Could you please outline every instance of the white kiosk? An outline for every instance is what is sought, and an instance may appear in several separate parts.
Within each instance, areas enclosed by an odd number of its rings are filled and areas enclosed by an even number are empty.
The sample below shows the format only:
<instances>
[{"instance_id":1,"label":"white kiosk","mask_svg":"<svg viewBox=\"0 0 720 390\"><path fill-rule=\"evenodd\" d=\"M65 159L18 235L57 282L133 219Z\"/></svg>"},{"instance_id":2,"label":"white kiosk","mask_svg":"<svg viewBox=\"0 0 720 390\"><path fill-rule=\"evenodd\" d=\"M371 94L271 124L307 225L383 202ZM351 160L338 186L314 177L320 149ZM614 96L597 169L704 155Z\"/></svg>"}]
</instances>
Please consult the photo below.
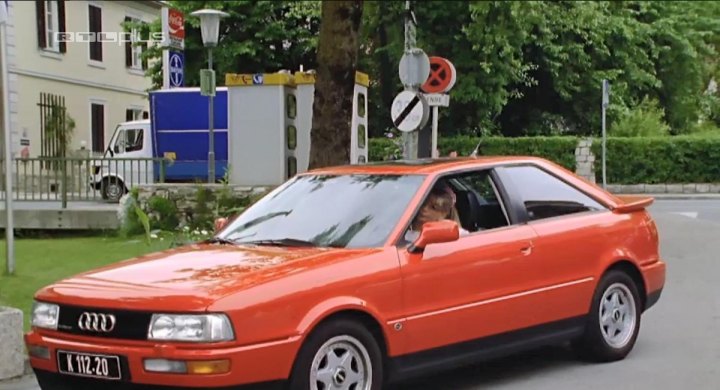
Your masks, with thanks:
<instances>
[{"instance_id":1,"label":"white kiosk","mask_svg":"<svg viewBox=\"0 0 720 390\"><path fill-rule=\"evenodd\" d=\"M228 134L230 182L234 184L258 186L279 185L298 172L297 157L297 128L295 124L297 113L297 102L293 77L287 73L274 74L226 74L226 84L228 91Z\"/></svg>"},{"instance_id":2,"label":"white kiosk","mask_svg":"<svg viewBox=\"0 0 720 390\"><path fill-rule=\"evenodd\" d=\"M369 85L369 76L361 72L356 72L353 96L353 104L351 122L350 164L361 164L368 161L368 136L367 132L368 120L368 110L367 93ZM298 167L303 171L307 170L309 162L313 108L316 74L309 72L296 72L294 76L297 87L298 107L298 115L296 121L298 129Z\"/></svg>"},{"instance_id":3,"label":"white kiosk","mask_svg":"<svg viewBox=\"0 0 720 390\"><path fill-rule=\"evenodd\" d=\"M297 72L294 76L286 72L271 74L226 74L226 85L228 89L228 165L230 182L237 185L260 186L279 185L296 174L307 171L309 163L314 93L315 73ZM356 72L351 127L350 164L367 163L368 155L367 114L367 93L369 78L367 74Z\"/></svg>"}]
</instances>

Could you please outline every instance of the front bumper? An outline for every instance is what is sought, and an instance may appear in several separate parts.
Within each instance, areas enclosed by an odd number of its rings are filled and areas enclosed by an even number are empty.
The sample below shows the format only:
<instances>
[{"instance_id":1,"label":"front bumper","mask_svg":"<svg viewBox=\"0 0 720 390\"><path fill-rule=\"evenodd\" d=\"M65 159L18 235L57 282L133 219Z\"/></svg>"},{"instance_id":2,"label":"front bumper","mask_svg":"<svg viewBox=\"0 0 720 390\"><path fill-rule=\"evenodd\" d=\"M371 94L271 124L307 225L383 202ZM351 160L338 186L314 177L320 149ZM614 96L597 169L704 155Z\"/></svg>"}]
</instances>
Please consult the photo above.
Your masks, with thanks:
<instances>
[{"instance_id":1,"label":"front bumper","mask_svg":"<svg viewBox=\"0 0 720 390\"><path fill-rule=\"evenodd\" d=\"M109 390L114 389L153 389L234 388L240 385L252 385L280 383L288 378L296 354L300 345L300 337L279 341L239 347L205 348L190 349L188 345L152 344L111 339L91 339L41 334L36 331L32 331L25 336L26 345L45 347L49 349L49 360L31 356L30 363L38 378L39 383L43 389L80 389L84 388ZM124 375L121 381L82 378L58 373L57 350L113 355L120 356ZM230 363L230 372L223 374L196 375L184 374L146 372L142 361L148 358L158 358L176 360L211 360L228 359Z\"/></svg>"}]
</instances>

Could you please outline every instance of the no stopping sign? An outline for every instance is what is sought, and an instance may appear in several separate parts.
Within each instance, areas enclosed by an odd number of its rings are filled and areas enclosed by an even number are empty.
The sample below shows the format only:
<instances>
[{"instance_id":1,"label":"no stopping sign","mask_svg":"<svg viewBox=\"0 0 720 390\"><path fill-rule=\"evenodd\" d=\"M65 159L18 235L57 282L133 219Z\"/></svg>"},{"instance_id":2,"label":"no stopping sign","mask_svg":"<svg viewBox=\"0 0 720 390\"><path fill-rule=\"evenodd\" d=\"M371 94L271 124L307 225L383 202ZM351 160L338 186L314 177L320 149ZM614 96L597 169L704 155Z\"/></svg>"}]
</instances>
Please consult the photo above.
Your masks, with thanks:
<instances>
[{"instance_id":1,"label":"no stopping sign","mask_svg":"<svg viewBox=\"0 0 720 390\"><path fill-rule=\"evenodd\" d=\"M434 56L430 58L430 73L428 78L421 88L425 93L446 93L453 87L456 81L456 71L454 65L448 60L441 57Z\"/></svg>"},{"instance_id":2,"label":"no stopping sign","mask_svg":"<svg viewBox=\"0 0 720 390\"><path fill-rule=\"evenodd\" d=\"M405 132L409 132L417 130L426 124L429 116L429 110L427 101L421 93L408 91L403 91L397 95L393 102L391 110L391 115L393 123L398 130Z\"/></svg>"}]
</instances>

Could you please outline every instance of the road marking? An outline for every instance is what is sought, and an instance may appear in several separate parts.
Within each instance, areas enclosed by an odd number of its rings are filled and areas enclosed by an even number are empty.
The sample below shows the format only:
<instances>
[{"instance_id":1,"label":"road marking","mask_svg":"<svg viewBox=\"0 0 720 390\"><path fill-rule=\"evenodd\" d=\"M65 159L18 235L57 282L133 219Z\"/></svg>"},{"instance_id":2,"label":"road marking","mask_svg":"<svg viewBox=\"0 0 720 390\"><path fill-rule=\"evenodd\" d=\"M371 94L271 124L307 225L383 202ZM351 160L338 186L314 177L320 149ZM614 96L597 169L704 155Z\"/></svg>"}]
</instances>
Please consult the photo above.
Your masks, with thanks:
<instances>
[{"instance_id":1,"label":"road marking","mask_svg":"<svg viewBox=\"0 0 720 390\"><path fill-rule=\"evenodd\" d=\"M672 214L680 215L695 219L697 219L699 214L698 212L673 212Z\"/></svg>"}]
</instances>

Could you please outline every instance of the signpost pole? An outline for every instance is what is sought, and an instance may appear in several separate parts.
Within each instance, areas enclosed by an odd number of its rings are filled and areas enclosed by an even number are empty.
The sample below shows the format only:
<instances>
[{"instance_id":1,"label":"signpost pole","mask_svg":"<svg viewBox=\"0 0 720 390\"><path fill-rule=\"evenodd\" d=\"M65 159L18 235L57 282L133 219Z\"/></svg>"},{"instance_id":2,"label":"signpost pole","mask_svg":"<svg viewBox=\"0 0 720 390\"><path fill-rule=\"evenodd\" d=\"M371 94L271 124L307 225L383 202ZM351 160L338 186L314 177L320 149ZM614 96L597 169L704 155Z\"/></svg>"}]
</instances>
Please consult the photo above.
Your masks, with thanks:
<instances>
[{"instance_id":1,"label":"signpost pole","mask_svg":"<svg viewBox=\"0 0 720 390\"><path fill-rule=\"evenodd\" d=\"M415 27L411 15L411 2L407 0L405 10L405 27L404 35L405 41L405 53L409 55L416 46ZM417 131L412 131L408 132L403 132L403 159L416 159L418 155L418 137L419 135Z\"/></svg>"},{"instance_id":2,"label":"signpost pole","mask_svg":"<svg viewBox=\"0 0 720 390\"><path fill-rule=\"evenodd\" d=\"M438 106L433 106L432 111L432 145L431 154L432 158L439 158L439 153L437 149L438 147L438 117L439 111Z\"/></svg>"},{"instance_id":3,"label":"signpost pole","mask_svg":"<svg viewBox=\"0 0 720 390\"><path fill-rule=\"evenodd\" d=\"M12 189L12 167L11 142L9 85L7 56L6 49L7 32L6 21L2 20L0 23L0 64L2 76L2 98L4 141L4 169L6 228L6 271L8 275L13 275L15 271L13 206L12 199L13 194Z\"/></svg>"},{"instance_id":4,"label":"signpost pole","mask_svg":"<svg viewBox=\"0 0 720 390\"><path fill-rule=\"evenodd\" d=\"M213 92L209 96L209 146L208 157L209 171L208 183L215 183L215 157L214 134L214 85L212 86ZM213 69L212 46L208 49L209 65L209 69L211 73Z\"/></svg>"},{"instance_id":5,"label":"signpost pole","mask_svg":"<svg viewBox=\"0 0 720 390\"><path fill-rule=\"evenodd\" d=\"M605 78L602 83L602 176L603 188L607 190L607 169L606 164L607 154L606 141L607 143L606 124L606 110L609 103L609 83Z\"/></svg>"}]
</instances>

